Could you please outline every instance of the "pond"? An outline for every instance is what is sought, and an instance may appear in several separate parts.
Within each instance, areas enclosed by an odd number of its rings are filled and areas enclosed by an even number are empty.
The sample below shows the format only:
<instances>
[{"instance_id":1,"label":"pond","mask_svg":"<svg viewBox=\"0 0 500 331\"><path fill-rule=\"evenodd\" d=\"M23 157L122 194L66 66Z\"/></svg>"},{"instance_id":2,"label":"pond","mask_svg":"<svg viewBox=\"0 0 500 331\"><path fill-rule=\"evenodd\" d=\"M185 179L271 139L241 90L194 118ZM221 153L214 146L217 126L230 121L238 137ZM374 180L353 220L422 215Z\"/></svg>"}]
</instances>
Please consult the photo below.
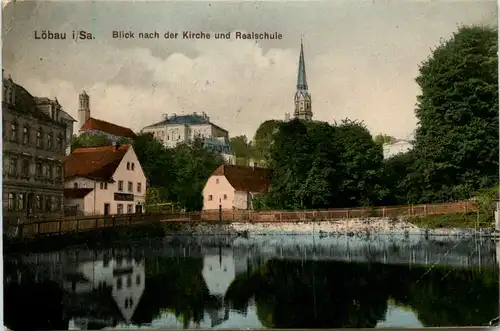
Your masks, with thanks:
<instances>
[{"instance_id":1,"label":"pond","mask_svg":"<svg viewBox=\"0 0 500 331\"><path fill-rule=\"evenodd\" d=\"M457 238L448 237L430 238L417 237L403 238L383 236L364 238L341 236L334 237L273 235L247 238L206 236L174 237L117 243L98 249L75 247L55 252L36 253L4 257L5 325L14 330L71 329L99 329L110 327L138 326L156 328L309 328L482 326L499 315L499 271L497 256L500 246L491 239Z\"/></svg>"}]
</instances>

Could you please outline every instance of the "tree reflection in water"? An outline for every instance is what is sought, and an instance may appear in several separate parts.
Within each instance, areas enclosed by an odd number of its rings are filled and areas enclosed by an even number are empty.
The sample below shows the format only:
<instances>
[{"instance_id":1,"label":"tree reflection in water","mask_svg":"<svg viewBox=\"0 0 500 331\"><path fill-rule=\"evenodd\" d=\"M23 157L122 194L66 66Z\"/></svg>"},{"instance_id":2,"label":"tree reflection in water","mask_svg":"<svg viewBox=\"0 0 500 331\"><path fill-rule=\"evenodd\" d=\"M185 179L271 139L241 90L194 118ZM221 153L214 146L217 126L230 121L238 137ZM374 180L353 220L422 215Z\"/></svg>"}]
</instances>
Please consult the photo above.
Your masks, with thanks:
<instances>
[{"instance_id":1,"label":"tree reflection in water","mask_svg":"<svg viewBox=\"0 0 500 331\"><path fill-rule=\"evenodd\" d=\"M411 266L358 263L268 260L249 275L243 274L237 277L226 294L226 298L235 309L243 307L253 296L259 318L267 328L326 328L375 327L379 321L384 319L389 299L393 299L397 304L411 307L425 326L453 326L482 325L498 314L498 270L494 269L479 272L472 270L435 267L425 275L429 268Z\"/></svg>"}]
</instances>

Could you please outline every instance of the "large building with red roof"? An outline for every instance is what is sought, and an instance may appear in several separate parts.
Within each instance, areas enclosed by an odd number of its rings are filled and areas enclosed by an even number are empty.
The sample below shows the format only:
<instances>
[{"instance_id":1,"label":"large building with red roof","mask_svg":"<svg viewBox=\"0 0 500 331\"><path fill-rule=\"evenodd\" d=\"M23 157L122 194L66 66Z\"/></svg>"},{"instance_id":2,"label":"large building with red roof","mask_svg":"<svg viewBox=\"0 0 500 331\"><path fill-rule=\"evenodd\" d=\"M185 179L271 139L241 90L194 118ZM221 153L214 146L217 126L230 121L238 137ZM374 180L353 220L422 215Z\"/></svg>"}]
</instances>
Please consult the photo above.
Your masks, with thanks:
<instances>
[{"instance_id":1,"label":"large building with red roof","mask_svg":"<svg viewBox=\"0 0 500 331\"><path fill-rule=\"evenodd\" d=\"M129 128L121 126L105 121L91 117L90 106L90 98L84 90L79 96L78 122L79 128L78 133L103 134L109 137L110 143L117 142L124 139L130 142L137 135Z\"/></svg>"},{"instance_id":2,"label":"large building with red roof","mask_svg":"<svg viewBox=\"0 0 500 331\"><path fill-rule=\"evenodd\" d=\"M146 191L146 178L136 154L131 145L110 146L75 149L65 160L65 179L64 202L67 212L79 215L106 215L140 213L144 211L144 207Z\"/></svg>"}]
</instances>

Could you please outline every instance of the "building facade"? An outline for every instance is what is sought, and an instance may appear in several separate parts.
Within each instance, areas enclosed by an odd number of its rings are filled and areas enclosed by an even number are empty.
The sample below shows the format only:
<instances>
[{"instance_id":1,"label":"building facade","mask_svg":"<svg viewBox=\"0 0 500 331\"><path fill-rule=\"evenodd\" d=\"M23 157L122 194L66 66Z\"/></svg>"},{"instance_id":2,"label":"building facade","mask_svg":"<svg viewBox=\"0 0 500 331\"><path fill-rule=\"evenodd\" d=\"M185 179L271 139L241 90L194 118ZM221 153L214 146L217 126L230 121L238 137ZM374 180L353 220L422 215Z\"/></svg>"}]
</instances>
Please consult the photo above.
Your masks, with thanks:
<instances>
[{"instance_id":1,"label":"building facade","mask_svg":"<svg viewBox=\"0 0 500 331\"><path fill-rule=\"evenodd\" d=\"M60 119L66 126L65 142L66 150L66 155L69 155L71 152L71 139L74 133L73 127L76 120L66 112L64 111L56 98L54 100L47 98L39 98L35 98L37 104L40 109L50 116L55 112L59 114Z\"/></svg>"},{"instance_id":2,"label":"building facade","mask_svg":"<svg viewBox=\"0 0 500 331\"><path fill-rule=\"evenodd\" d=\"M163 121L147 126L141 132L150 133L157 139L163 143L165 147L172 148L181 143L186 143L200 137L204 142L206 148L210 150L219 152L225 159L230 164L234 163L235 158L231 151L229 143L229 138L228 131L212 123L206 113L202 112L201 115L196 113L188 115L180 115L174 114L170 116L166 115Z\"/></svg>"},{"instance_id":3,"label":"building facade","mask_svg":"<svg viewBox=\"0 0 500 331\"><path fill-rule=\"evenodd\" d=\"M90 97L84 90L79 96L78 123L79 128L78 133L80 134L84 133L91 134L102 134L108 137L109 144L120 142L130 144L136 135L131 129L91 117L90 102Z\"/></svg>"},{"instance_id":4,"label":"building facade","mask_svg":"<svg viewBox=\"0 0 500 331\"><path fill-rule=\"evenodd\" d=\"M216 210L220 208L225 209L230 209L249 210L253 209L253 199L258 195L267 192L270 182L272 173L270 169L233 165L220 165L212 174L207 181L203 190L204 203L203 210Z\"/></svg>"},{"instance_id":5,"label":"building facade","mask_svg":"<svg viewBox=\"0 0 500 331\"><path fill-rule=\"evenodd\" d=\"M107 215L140 213L144 212L146 189L146 178L139 161L131 145L111 146L75 149L66 159L65 166L65 178L64 203L67 214L86 215Z\"/></svg>"},{"instance_id":6,"label":"building facade","mask_svg":"<svg viewBox=\"0 0 500 331\"><path fill-rule=\"evenodd\" d=\"M63 216L63 193L64 187L63 162L67 145L66 134L66 123L60 109L56 107L51 112L46 113L38 107L37 99L21 86L17 84L10 78L3 78L3 100L2 104L3 136L3 217L4 225L12 225L32 217L39 218L55 218Z\"/></svg>"}]
</instances>

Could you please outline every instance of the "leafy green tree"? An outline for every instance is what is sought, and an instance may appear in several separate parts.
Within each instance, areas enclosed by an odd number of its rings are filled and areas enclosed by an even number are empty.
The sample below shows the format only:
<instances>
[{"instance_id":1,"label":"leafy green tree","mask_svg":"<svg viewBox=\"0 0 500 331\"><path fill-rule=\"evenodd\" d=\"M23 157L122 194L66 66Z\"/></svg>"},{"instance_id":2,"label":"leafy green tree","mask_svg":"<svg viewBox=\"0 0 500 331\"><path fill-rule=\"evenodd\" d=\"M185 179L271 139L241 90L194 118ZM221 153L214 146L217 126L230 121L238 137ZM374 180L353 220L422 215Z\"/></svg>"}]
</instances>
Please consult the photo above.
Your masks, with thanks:
<instances>
[{"instance_id":1,"label":"leafy green tree","mask_svg":"<svg viewBox=\"0 0 500 331\"><path fill-rule=\"evenodd\" d=\"M200 210L203 206L203 199L202 192L207 180L213 171L219 166L224 163L224 159L219 153L215 153L206 149L201 139L196 139L186 144L179 144L172 150L173 154L173 161L171 165L175 172L175 185L169 186L170 195L177 200L172 200L185 207L187 211L196 210Z\"/></svg>"},{"instance_id":2,"label":"leafy green tree","mask_svg":"<svg viewBox=\"0 0 500 331\"><path fill-rule=\"evenodd\" d=\"M175 170L172 166L174 157L172 151L165 148L161 142L154 138L151 134L145 133L136 136L133 144L134 150L149 182L149 187L168 187L175 184L176 178ZM163 197L163 199L168 197L172 198L167 193L167 197Z\"/></svg>"},{"instance_id":3,"label":"leafy green tree","mask_svg":"<svg viewBox=\"0 0 500 331\"><path fill-rule=\"evenodd\" d=\"M231 149L234 154L236 158L236 164L243 165L248 165L249 161L251 158L253 153L251 144L250 143L245 135L240 135L230 139L230 143Z\"/></svg>"},{"instance_id":4,"label":"leafy green tree","mask_svg":"<svg viewBox=\"0 0 500 331\"><path fill-rule=\"evenodd\" d=\"M341 180L337 189L339 192L337 202L338 205L343 207L360 206L358 205L369 206L374 205L386 195L388 194L385 189L381 180L383 156L382 147L375 142L367 128L362 123L345 119L337 126L335 139L341 150L340 155L339 173Z\"/></svg>"},{"instance_id":5,"label":"leafy green tree","mask_svg":"<svg viewBox=\"0 0 500 331\"><path fill-rule=\"evenodd\" d=\"M414 151L416 155L413 169L408 171L414 175L408 183L419 191L419 202L436 202L469 198L476 190L494 186L498 181L499 154L498 125L498 64L497 51L498 40L496 28L477 26L460 28L449 40L443 41L421 65L420 74L416 80L421 89L415 113L419 123L416 133Z\"/></svg>"},{"instance_id":6,"label":"leafy green tree","mask_svg":"<svg viewBox=\"0 0 500 331\"><path fill-rule=\"evenodd\" d=\"M71 149L72 151L77 148L81 148L96 147L112 145L109 139L105 134L99 133L92 134L85 132L79 135L74 135L71 140Z\"/></svg>"},{"instance_id":7,"label":"leafy green tree","mask_svg":"<svg viewBox=\"0 0 500 331\"><path fill-rule=\"evenodd\" d=\"M277 120L267 120L261 124L257 130L253 139L252 144L254 152L254 157L259 160L268 160L269 158L270 145L273 140L273 135L282 122Z\"/></svg>"}]
</instances>

